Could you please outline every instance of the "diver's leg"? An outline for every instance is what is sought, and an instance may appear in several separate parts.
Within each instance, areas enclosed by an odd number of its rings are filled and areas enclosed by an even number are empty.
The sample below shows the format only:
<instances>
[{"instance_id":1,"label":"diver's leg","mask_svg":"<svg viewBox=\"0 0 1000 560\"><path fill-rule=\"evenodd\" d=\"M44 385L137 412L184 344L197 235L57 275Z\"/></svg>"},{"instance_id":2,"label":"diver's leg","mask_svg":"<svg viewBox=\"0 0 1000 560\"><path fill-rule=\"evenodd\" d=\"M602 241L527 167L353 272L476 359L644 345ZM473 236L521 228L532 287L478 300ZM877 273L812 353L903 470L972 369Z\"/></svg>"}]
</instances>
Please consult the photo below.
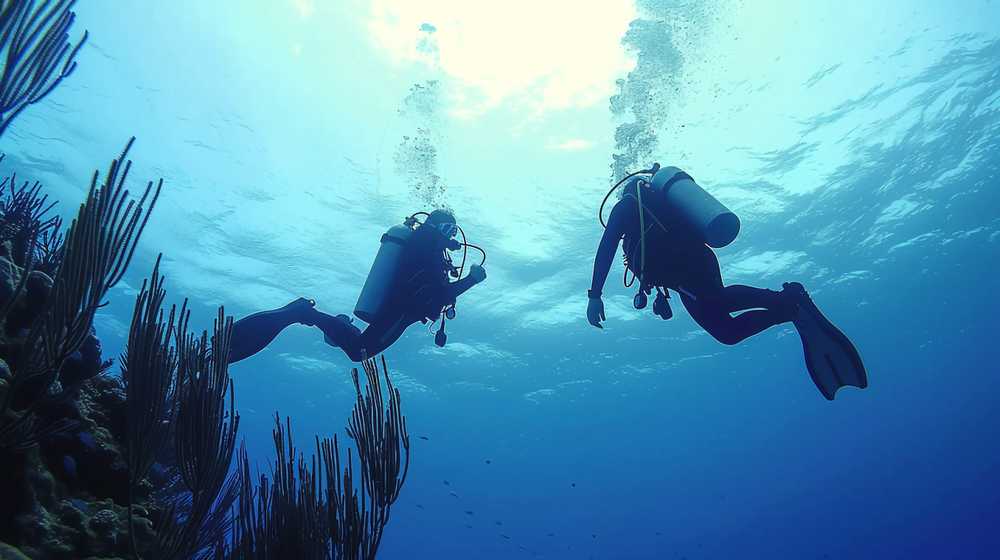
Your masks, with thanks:
<instances>
[{"instance_id":1,"label":"diver's leg","mask_svg":"<svg viewBox=\"0 0 1000 560\"><path fill-rule=\"evenodd\" d=\"M681 292L681 301L693 319L707 332L720 342L729 345L735 344L776 324L773 316L769 312L761 310L747 311L736 317L731 316L719 297L714 297L703 293L695 298L689 293Z\"/></svg>"},{"instance_id":2,"label":"diver's leg","mask_svg":"<svg viewBox=\"0 0 1000 560\"><path fill-rule=\"evenodd\" d=\"M399 338L408 326L414 322L404 315L385 316L377 318L362 332L350 322L349 317L342 315L332 316L316 311L315 323L324 333L326 341L330 345L340 347L353 362L360 362L368 358L373 357L385 350Z\"/></svg>"},{"instance_id":3,"label":"diver's leg","mask_svg":"<svg viewBox=\"0 0 1000 560\"><path fill-rule=\"evenodd\" d=\"M393 344L400 338L407 327L415 322L404 314L386 318L369 325L361 335L361 343L367 357L373 357L381 353Z\"/></svg>"},{"instance_id":4,"label":"diver's leg","mask_svg":"<svg viewBox=\"0 0 1000 560\"><path fill-rule=\"evenodd\" d=\"M310 320L310 312L314 310L315 301L304 298L300 298L278 309L260 312L241 319L234 323L229 359L229 363L240 361L261 351L285 328L295 323L312 324Z\"/></svg>"},{"instance_id":5,"label":"diver's leg","mask_svg":"<svg viewBox=\"0 0 1000 560\"><path fill-rule=\"evenodd\" d=\"M785 292L736 284L724 287L719 295L720 303L730 313L742 311L749 309L762 309L789 312L794 305L794 303Z\"/></svg>"},{"instance_id":6,"label":"diver's leg","mask_svg":"<svg viewBox=\"0 0 1000 560\"><path fill-rule=\"evenodd\" d=\"M719 264L714 252L706 247L702 252L690 256L679 290L682 302L695 321L717 340L725 344L736 344L773 326L791 320L794 315L795 304L787 293L741 285L723 286ZM735 317L730 313L743 311Z\"/></svg>"},{"instance_id":7,"label":"diver's leg","mask_svg":"<svg viewBox=\"0 0 1000 560\"><path fill-rule=\"evenodd\" d=\"M718 289L698 290L682 292L681 301L693 318L710 334L724 344L736 344L773 326L793 320L795 310L795 303L788 293L742 285L731 285ZM730 313L742 312L735 316Z\"/></svg>"},{"instance_id":8,"label":"diver's leg","mask_svg":"<svg viewBox=\"0 0 1000 560\"><path fill-rule=\"evenodd\" d=\"M350 319L345 315L332 316L315 310L313 319L315 325L324 333L325 341L332 346L341 348L351 361L359 362L364 359L361 340L361 331L351 323Z\"/></svg>"}]
</instances>

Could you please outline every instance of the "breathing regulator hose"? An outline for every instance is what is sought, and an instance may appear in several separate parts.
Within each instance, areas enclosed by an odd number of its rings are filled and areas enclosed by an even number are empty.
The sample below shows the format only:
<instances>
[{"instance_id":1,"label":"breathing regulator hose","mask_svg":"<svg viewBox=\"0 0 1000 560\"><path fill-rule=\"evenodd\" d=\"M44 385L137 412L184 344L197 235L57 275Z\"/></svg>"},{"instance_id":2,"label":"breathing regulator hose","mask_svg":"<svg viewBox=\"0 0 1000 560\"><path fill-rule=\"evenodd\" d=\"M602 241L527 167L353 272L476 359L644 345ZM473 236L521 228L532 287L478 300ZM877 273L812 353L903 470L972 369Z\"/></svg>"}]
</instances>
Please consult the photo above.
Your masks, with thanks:
<instances>
[{"instance_id":1,"label":"breathing regulator hose","mask_svg":"<svg viewBox=\"0 0 1000 560\"><path fill-rule=\"evenodd\" d=\"M481 247L477 245L469 243L463 228L462 228L456 224L457 227L462 236L462 245L464 249L465 254L463 254L463 267L466 258L467 250L471 248L477 251L482 254L482 259L479 266L484 266L486 261L487 255L485 250Z\"/></svg>"},{"instance_id":2,"label":"breathing regulator hose","mask_svg":"<svg viewBox=\"0 0 1000 560\"><path fill-rule=\"evenodd\" d=\"M606 228L607 224L603 217L603 211L606 204L612 193L616 190L629 179L637 175L645 174L654 175L660 168L660 164L655 162L650 169L636 171L629 174L624 177L611 188L604 197L600 206L598 216L602 227Z\"/></svg>"},{"instance_id":3,"label":"breathing regulator hose","mask_svg":"<svg viewBox=\"0 0 1000 560\"><path fill-rule=\"evenodd\" d=\"M460 278L464 272L467 259L468 248L472 248L482 254L482 259L479 266L484 266L487 258L486 251L479 246L468 242L464 229L456 225L462 237L462 241L460 244L463 249L463 254L461 263L458 269L458 277Z\"/></svg>"},{"instance_id":4,"label":"breathing regulator hose","mask_svg":"<svg viewBox=\"0 0 1000 560\"><path fill-rule=\"evenodd\" d=\"M468 243L463 243L464 247L471 248L477 251L482 254L482 259L479 266L484 266L486 261L486 251L481 247L474 244Z\"/></svg>"},{"instance_id":5,"label":"breathing regulator hose","mask_svg":"<svg viewBox=\"0 0 1000 560\"><path fill-rule=\"evenodd\" d=\"M404 222L412 227L413 224L418 224L422 225L422 221L418 220L418 215L426 219L431 215L427 212L421 211L410 215Z\"/></svg>"}]
</instances>

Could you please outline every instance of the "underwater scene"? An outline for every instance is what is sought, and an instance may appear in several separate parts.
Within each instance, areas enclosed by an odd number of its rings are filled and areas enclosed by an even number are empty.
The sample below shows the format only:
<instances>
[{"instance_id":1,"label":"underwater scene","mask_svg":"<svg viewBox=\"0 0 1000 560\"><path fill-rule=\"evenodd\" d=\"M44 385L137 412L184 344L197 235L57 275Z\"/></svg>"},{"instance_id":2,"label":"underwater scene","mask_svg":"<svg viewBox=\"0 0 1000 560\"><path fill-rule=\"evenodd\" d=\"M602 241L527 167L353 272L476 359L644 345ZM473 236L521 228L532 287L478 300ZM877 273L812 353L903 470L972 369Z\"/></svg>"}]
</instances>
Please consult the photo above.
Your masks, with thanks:
<instances>
[{"instance_id":1,"label":"underwater scene","mask_svg":"<svg viewBox=\"0 0 1000 560\"><path fill-rule=\"evenodd\" d=\"M565 0L324 0L218 1L2 0L0 4L0 546L0 559L983 559L1000 557L1000 471L997 330L1000 250L1000 3L995 1Z\"/></svg>"}]
</instances>

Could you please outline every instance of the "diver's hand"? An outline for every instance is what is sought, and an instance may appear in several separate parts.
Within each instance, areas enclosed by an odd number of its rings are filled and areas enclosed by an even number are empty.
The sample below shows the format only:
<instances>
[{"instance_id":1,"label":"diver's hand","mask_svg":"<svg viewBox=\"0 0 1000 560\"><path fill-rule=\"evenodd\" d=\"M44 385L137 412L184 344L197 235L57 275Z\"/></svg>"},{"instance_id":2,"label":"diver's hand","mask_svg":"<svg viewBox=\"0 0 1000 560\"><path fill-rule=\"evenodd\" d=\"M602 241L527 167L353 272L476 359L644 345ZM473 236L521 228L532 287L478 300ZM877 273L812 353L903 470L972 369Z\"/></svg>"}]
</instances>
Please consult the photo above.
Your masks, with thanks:
<instances>
[{"instance_id":1,"label":"diver's hand","mask_svg":"<svg viewBox=\"0 0 1000 560\"><path fill-rule=\"evenodd\" d=\"M600 322L606 320L604 305L602 299L599 297L590 297L587 310L587 318L590 324L598 328L604 328Z\"/></svg>"},{"instance_id":2,"label":"diver's hand","mask_svg":"<svg viewBox=\"0 0 1000 560\"><path fill-rule=\"evenodd\" d=\"M487 275L485 270L483 266L476 264L472 264L469 270L469 277L477 284L482 282L486 279Z\"/></svg>"}]
</instances>

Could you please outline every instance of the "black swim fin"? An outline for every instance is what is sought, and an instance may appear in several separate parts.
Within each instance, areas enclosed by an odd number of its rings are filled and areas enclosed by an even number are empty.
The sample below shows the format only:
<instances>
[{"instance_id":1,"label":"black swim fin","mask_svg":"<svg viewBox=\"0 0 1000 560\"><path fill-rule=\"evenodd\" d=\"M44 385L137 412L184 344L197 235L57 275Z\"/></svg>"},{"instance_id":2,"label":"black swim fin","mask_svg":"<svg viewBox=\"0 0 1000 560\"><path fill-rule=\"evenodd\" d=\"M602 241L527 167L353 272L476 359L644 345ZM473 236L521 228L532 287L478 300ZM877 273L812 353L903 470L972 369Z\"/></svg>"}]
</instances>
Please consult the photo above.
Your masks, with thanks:
<instances>
[{"instance_id":1,"label":"black swim fin","mask_svg":"<svg viewBox=\"0 0 1000 560\"><path fill-rule=\"evenodd\" d=\"M802 285L798 283L786 283L783 288L796 299L797 311L793 321L802 341L806 366L815 384L826 399L833 400L836 393L842 386L854 386L864 390L868 385L867 373L859 353L847 336L827 319L815 305Z\"/></svg>"}]
</instances>

